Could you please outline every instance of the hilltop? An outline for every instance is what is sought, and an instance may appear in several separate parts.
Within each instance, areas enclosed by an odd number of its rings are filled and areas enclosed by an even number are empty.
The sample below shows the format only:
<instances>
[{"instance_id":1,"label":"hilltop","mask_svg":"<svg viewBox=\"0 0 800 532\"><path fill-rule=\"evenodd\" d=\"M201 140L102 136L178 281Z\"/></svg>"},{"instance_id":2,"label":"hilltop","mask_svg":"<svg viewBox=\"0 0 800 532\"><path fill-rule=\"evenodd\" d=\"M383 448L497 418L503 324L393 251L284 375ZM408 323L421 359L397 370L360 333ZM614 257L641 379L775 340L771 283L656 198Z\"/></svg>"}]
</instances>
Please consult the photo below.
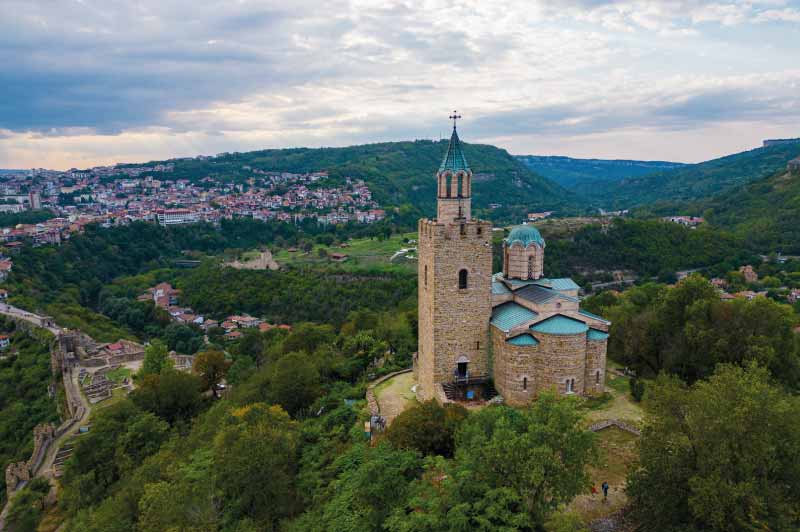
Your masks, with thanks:
<instances>
[{"instance_id":1,"label":"hilltop","mask_svg":"<svg viewBox=\"0 0 800 532\"><path fill-rule=\"evenodd\" d=\"M560 156L518 155L518 159L535 172L551 180L569 190L588 198L594 198L599 191L610 184L629 178L633 178L658 172L671 170L687 166L683 163L660 161L617 160L593 159L582 159Z\"/></svg>"},{"instance_id":2,"label":"hilltop","mask_svg":"<svg viewBox=\"0 0 800 532\"><path fill-rule=\"evenodd\" d=\"M800 141L772 144L759 148L692 165L610 183L598 192L597 198L605 198L606 206L613 206L625 208L637 205L652 204L663 201L670 202L684 202L707 198L732 188L759 180L784 169L788 161L800 155Z\"/></svg>"},{"instance_id":3,"label":"hilltop","mask_svg":"<svg viewBox=\"0 0 800 532\"><path fill-rule=\"evenodd\" d=\"M221 154L215 157L153 161L147 165L174 163L174 170L159 177L166 179L188 179L196 182L209 175L244 183L253 174L253 170L296 172L328 171L328 182L337 182L348 176L364 179L378 202L385 206L410 206L426 215L434 214L436 193L434 176L447 146L447 141L418 140L414 141L369 144L339 148L308 148L274 149L240 153ZM576 211L577 197L552 181L532 171L504 150L489 145L463 144L465 155L474 173L474 203L477 215L495 219L518 219L530 210Z\"/></svg>"}]
</instances>

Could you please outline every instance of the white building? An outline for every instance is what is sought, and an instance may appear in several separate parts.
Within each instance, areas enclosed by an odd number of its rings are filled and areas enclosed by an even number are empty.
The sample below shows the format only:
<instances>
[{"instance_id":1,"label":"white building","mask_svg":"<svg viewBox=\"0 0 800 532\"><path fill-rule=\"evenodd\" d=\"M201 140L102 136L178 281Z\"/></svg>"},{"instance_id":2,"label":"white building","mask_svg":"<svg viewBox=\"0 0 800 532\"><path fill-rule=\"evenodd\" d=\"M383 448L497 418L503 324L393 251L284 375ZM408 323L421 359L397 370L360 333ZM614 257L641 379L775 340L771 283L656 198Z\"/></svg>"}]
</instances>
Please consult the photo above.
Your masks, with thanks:
<instances>
[{"instance_id":1,"label":"white building","mask_svg":"<svg viewBox=\"0 0 800 532\"><path fill-rule=\"evenodd\" d=\"M163 209L157 211L157 220L159 224L164 226L196 223L198 220L196 213L188 209Z\"/></svg>"}]
</instances>

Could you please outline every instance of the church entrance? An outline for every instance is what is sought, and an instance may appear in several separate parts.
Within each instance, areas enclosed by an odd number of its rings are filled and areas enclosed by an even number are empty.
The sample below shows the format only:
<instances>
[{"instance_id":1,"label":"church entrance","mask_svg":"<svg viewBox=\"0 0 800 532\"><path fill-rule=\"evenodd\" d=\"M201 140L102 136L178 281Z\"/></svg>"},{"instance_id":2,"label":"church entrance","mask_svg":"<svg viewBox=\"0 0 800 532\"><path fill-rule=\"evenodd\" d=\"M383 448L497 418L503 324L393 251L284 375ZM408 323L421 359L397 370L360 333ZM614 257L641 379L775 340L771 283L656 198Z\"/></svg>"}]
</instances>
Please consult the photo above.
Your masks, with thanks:
<instances>
[{"instance_id":1,"label":"church entrance","mask_svg":"<svg viewBox=\"0 0 800 532\"><path fill-rule=\"evenodd\" d=\"M459 362L457 365L457 376L461 378L466 378L468 373L467 369L468 365L468 362Z\"/></svg>"}]
</instances>

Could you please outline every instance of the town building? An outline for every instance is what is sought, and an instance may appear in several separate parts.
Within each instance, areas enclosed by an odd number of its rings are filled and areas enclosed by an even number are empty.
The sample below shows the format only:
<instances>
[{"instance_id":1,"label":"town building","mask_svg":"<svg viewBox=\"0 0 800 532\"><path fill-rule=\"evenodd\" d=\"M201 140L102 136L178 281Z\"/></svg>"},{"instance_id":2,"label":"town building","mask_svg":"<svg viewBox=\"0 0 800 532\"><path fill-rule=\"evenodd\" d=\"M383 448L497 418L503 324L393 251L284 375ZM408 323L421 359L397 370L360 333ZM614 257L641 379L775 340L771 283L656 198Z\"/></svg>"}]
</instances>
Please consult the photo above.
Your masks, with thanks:
<instances>
[{"instance_id":1,"label":"town building","mask_svg":"<svg viewBox=\"0 0 800 532\"><path fill-rule=\"evenodd\" d=\"M11 341L9 336L4 334L0 334L0 349L7 349L10 345L10 341Z\"/></svg>"},{"instance_id":2,"label":"town building","mask_svg":"<svg viewBox=\"0 0 800 532\"><path fill-rule=\"evenodd\" d=\"M447 152L437 174L437 215L435 219L421 219L418 224L418 302L419 324L418 352L414 359L414 373L417 383L416 391L419 399L446 401L489 397L492 392L486 384L492 382L504 401L511 405L526 405L547 389L563 394L595 395L603 393L604 388L609 321L581 310L578 295L579 287L570 279L551 279L544 276L543 261L546 243L534 225L524 225L513 228L503 243L503 271L492 274L492 227L489 222L473 218L471 214L472 172L466 162L455 125Z\"/></svg>"},{"instance_id":3,"label":"town building","mask_svg":"<svg viewBox=\"0 0 800 532\"><path fill-rule=\"evenodd\" d=\"M163 226L197 223L198 218L196 213L188 209L159 209L156 213L158 223Z\"/></svg>"},{"instance_id":4,"label":"town building","mask_svg":"<svg viewBox=\"0 0 800 532\"><path fill-rule=\"evenodd\" d=\"M798 157L788 162L787 167L788 171L793 172L800 172L800 157Z\"/></svg>"},{"instance_id":5,"label":"town building","mask_svg":"<svg viewBox=\"0 0 800 532\"><path fill-rule=\"evenodd\" d=\"M740 273L742 274L745 282L749 284L754 283L758 281L758 274L756 273L751 265L747 265L739 268Z\"/></svg>"}]
</instances>

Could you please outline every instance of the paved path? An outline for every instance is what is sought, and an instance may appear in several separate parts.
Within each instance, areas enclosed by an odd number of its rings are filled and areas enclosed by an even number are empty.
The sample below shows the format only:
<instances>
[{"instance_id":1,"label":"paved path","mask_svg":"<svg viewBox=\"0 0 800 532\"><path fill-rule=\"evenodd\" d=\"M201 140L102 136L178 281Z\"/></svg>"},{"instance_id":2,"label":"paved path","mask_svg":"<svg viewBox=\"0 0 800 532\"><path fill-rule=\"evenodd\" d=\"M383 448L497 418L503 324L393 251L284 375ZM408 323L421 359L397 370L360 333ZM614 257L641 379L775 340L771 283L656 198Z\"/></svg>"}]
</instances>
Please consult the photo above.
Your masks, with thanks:
<instances>
[{"instance_id":1,"label":"paved path","mask_svg":"<svg viewBox=\"0 0 800 532\"><path fill-rule=\"evenodd\" d=\"M29 322L37 327L44 328L53 334L58 337L64 330L54 325L43 325L47 320L45 317L32 313L5 303L0 303L0 314L2 314Z\"/></svg>"}]
</instances>

